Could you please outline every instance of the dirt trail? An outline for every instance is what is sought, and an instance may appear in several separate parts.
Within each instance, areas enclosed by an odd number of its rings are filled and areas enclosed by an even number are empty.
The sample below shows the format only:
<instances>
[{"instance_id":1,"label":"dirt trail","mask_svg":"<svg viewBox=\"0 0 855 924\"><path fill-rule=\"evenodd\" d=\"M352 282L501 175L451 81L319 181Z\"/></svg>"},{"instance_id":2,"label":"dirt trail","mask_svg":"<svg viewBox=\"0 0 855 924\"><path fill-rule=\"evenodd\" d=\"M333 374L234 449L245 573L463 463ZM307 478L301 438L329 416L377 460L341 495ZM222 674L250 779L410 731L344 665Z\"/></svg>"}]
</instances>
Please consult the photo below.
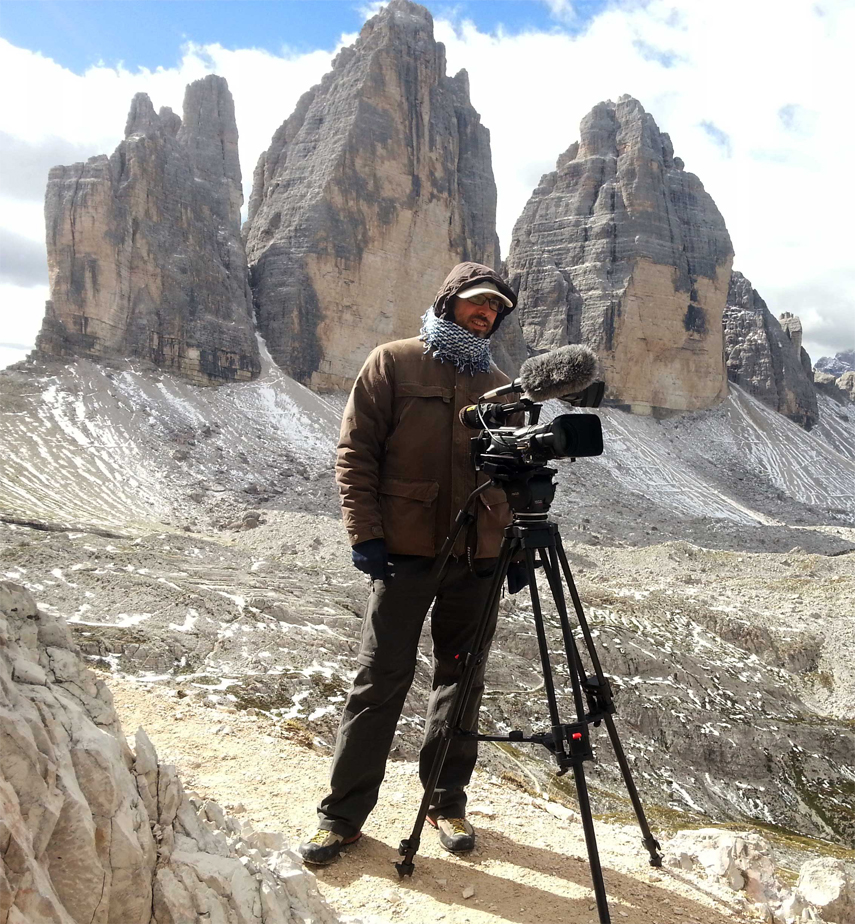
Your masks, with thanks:
<instances>
[{"instance_id":1,"label":"dirt trail","mask_svg":"<svg viewBox=\"0 0 855 924\"><path fill-rule=\"evenodd\" d=\"M408 833L421 795L414 763L391 760L378 806L367 823L362 840L331 866L316 871L321 892L339 913L413 924L441 921L445 924L543 924L597 924L581 824L567 809L538 800L477 769L470 790L470 817L479 833L478 847L469 857L455 857L443 851L432 832L426 832L413 878L400 881L393 865L399 840ZM311 742L300 728L290 730L261 716L203 707L164 689L106 675L127 736L142 724L157 748L162 761L176 763L186 787L216 801L257 829L279 831L294 845L316 826L315 804L323 792L329 768L329 749ZM678 870L649 868L636 828L598 822L597 831L613 922L629 924L731 924L758 920L737 896L710 882L700 885Z\"/></svg>"}]
</instances>

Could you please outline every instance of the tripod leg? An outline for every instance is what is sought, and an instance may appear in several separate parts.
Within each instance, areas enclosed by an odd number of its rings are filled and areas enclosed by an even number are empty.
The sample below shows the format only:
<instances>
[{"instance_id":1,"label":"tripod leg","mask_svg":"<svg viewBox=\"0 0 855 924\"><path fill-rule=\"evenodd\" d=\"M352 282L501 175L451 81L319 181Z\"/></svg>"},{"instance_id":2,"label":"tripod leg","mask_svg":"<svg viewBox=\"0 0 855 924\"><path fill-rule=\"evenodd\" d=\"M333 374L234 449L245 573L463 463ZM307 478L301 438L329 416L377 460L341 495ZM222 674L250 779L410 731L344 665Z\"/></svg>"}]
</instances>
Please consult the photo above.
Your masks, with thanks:
<instances>
[{"instance_id":1,"label":"tripod leg","mask_svg":"<svg viewBox=\"0 0 855 924\"><path fill-rule=\"evenodd\" d=\"M585 774L581 757L573 754L572 761L574 777L600 924L607 924L611 921ZM551 555L552 563L548 560L545 551L541 548L540 557L561 622L570 675L576 704L578 721L584 723L584 708L582 700L579 670L581 663L569 625L563 591L558 575L555 559ZM550 710L553 719L554 734L560 728L548 654L544 659L545 636L536 585L532 584L532 602L539 643L543 637L541 652L547 696L551 693ZM561 756L565 756L563 742L556 741L556 757L560 757L557 745L561 744ZM559 759L563 771L567 766ZM526 550L527 557L533 554Z\"/></svg>"},{"instance_id":2,"label":"tripod leg","mask_svg":"<svg viewBox=\"0 0 855 924\"><path fill-rule=\"evenodd\" d=\"M557 563L555 556L555 548L550 548L548 558L544 550L540 550L541 561L558 613L571 682L578 720L584 721L585 713L581 685L585 672L573 635L568 616L562 585L559 577Z\"/></svg>"},{"instance_id":3,"label":"tripod leg","mask_svg":"<svg viewBox=\"0 0 855 924\"><path fill-rule=\"evenodd\" d=\"M600 862L589 797L584 771L581 761L575 761L573 767L576 787L593 884L600 924L607 924L611 921L601 864Z\"/></svg>"},{"instance_id":4,"label":"tripod leg","mask_svg":"<svg viewBox=\"0 0 855 924\"><path fill-rule=\"evenodd\" d=\"M642 841L649 854L649 862L652 867L662 867L662 856L659 852L660 844L651 831L623 749L612 716L607 714L604 719L606 726L637 820L642 836Z\"/></svg>"},{"instance_id":5,"label":"tripod leg","mask_svg":"<svg viewBox=\"0 0 855 924\"><path fill-rule=\"evenodd\" d=\"M649 854L650 865L654 867L662 867L662 858L660 845L651 831L621 743L612 715L607 712L604 716L604 720L642 835L642 841ZM601 688L605 689L603 672L590 630L561 541L560 536L556 536L556 551L574 606L589 656Z\"/></svg>"},{"instance_id":6,"label":"tripod leg","mask_svg":"<svg viewBox=\"0 0 855 924\"><path fill-rule=\"evenodd\" d=\"M542 672L549 711L556 757L561 765L561 759L567 757L561 722L559 714L549 653L548 643L546 638L539 594L535 577L534 551L526 547L525 556L534 621L542 667ZM581 695L577 704L581 709Z\"/></svg>"},{"instance_id":7,"label":"tripod leg","mask_svg":"<svg viewBox=\"0 0 855 924\"><path fill-rule=\"evenodd\" d=\"M504 538L487 599L478 624L473 651L468 655L463 674L458 682L450 712L449 719L446 723L425 785L422 799L410 836L401 841L397 851L404 858L395 864L400 878L413 873L414 867L413 859L420 845L421 834L452 739L460 724L483 650L493 607L497 604L510 562L516 548L512 540Z\"/></svg>"}]
</instances>

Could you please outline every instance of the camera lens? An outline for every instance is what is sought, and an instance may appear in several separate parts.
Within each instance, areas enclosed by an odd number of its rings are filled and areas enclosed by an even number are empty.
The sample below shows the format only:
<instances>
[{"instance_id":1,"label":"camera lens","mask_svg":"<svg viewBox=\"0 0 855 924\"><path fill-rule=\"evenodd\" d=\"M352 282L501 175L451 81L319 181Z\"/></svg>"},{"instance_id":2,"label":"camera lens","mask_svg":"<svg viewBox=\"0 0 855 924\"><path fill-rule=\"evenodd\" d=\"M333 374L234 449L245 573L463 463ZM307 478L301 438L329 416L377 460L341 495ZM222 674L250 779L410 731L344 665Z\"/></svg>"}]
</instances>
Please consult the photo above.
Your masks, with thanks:
<instances>
[{"instance_id":1,"label":"camera lens","mask_svg":"<svg viewBox=\"0 0 855 924\"><path fill-rule=\"evenodd\" d=\"M549 425L549 431L538 440L539 445L549 449L555 458L574 457L586 457L600 455L603 451L602 430L600 418L593 414L567 414L557 416Z\"/></svg>"}]
</instances>

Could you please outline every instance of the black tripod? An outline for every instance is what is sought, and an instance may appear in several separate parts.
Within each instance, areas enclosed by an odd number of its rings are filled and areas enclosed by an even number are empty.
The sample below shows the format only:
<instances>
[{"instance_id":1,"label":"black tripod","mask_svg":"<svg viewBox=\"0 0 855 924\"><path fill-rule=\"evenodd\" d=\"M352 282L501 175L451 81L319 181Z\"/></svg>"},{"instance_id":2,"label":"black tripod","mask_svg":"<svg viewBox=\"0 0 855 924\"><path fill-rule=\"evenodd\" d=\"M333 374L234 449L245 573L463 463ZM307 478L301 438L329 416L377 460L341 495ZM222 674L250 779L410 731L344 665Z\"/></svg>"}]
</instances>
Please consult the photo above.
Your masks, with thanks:
<instances>
[{"instance_id":1,"label":"black tripod","mask_svg":"<svg viewBox=\"0 0 855 924\"><path fill-rule=\"evenodd\" d=\"M424 824L452 737L463 737L480 741L532 742L543 745L552 753L558 765L558 776L573 770L600 923L611 922L583 764L593 758L588 726L605 724L653 867L662 866L659 844L651 832L614 723L615 708L609 682L604 676L556 524L548 521L548 511L554 497L553 469L537 466L501 479L515 516L511 525L506 528L487 601L478 626L473 651L462 655L463 668L446 725L424 791L424 795L410 836L401 841L398 852L404 859L395 864L400 877L412 874ZM483 660L490 615L498 601L511 561L524 556L551 726L549 731L526 736L519 730L504 736L474 734L459 728L478 664ZM557 701L535 571L538 565L543 568L559 617L575 706L575 722L562 722ZM472 508L478 495L491 485L491 481L475 490L457 517L455 528L438 557L437 574L442 572L461 529L475 521ZM593 673L586 673L567 613L564 585L570 594Z\"/></svg>"}]
</instances>

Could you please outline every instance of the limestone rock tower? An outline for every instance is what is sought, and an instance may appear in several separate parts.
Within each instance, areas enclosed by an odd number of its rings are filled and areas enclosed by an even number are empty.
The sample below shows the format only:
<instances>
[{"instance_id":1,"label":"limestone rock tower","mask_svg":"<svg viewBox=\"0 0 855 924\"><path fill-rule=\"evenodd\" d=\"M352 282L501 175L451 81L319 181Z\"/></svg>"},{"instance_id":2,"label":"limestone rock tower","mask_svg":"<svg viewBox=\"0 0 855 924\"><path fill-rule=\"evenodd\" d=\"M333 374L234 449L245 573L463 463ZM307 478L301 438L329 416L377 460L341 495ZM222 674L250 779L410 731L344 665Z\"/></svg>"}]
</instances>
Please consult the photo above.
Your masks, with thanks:
<instances>
[{"instance_id":1,"label":"limestone rock tower","mask_svg":"<svg viewBox=\"0 0 855 924\"><path fill-rule=\"evenodd\" d=\"M529 350L544 351L568 343L585 343L598 352L607 384L606 400L641 414L660 414L711 407L728 393L723 354L722 314L727 298L733 250L722 216L696 176L685 171L681 159L674 157L672 143L637 100L625 95L617 102L599 103L581 122L581 138L558 158L556 171L543 176L516 224L507 261L509 281L519 294L519 318Z\"/></svg>"},{"instance_id":2,"label":"limestone rock tower","mask_svg":"<svg viewBox=\"0 0 855 924\"><path fill-rule=\"evenodd\" d=\"M417 335L422 316L451 266L468 259L496 266L500 257L495 227L496 192L491 163L489 133L470 103L467 73L447 77L444 47L433 39L433 20L426 9L408 0L395 0L365 24L355 45L341 51L324 80L301 97L293 114L280 126L256 168L245 234L258 325L276 362L290 375L317 389L348 388L369 351L381 342Z\"/></svg>"},{"instance_id":3,"label":"limestone rock tower","mask_svg":"<svg viewBox=\"0 0 855 924\"><path fill-rule=\"evenodd\" d=\"M203 385L255 378L261 369L253 322L245 253L240 235L240 210L243 200L233 99L224 78L210 75L187 86L183 120L166 107L156 113L147 95L139 93L133 100L123 139L111 157L102 155L74 165L55 167L50 172L46 195L47 250L51 296L36 349L45 354L96 358L140 358Z\"/></svg>"}]
</instances>

